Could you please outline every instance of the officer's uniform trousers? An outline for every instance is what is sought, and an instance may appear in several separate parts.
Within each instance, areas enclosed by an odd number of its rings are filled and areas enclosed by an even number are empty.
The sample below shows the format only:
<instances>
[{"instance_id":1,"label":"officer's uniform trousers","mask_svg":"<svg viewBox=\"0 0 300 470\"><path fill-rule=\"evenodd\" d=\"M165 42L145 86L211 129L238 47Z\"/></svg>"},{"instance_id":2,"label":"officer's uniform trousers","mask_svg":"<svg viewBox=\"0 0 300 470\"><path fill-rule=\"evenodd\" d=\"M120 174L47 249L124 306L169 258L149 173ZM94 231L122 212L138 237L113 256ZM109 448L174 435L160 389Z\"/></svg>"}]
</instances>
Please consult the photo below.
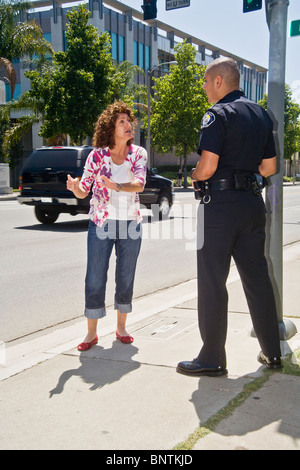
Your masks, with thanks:
<instances>
[{"instance_id":1,"label":"officer's uniform trousers","mask_svg":"<svg viewBox=\"0 0 300 470\"><path fill-rule=\"evenodd\" d=\"M227 331L227 320L228 298L226 283L230 267L231 257L233 257L240 276L248 304L255 332L263 352L268 357L281 357L278 324L275 301L271 282L268 273L268 267L264 252L265 246L265 208L263 198L254 194L252 190L245 191L235 190L211 191L211 201L204 205L204 222L202 207L198 214L198 224L204 223L204 243L202 249L197 250L198 286L198 305L199 325L203 346L198 357L204 367L226 367L226 359L225 346Z\"/></svg>"}]
</instances>

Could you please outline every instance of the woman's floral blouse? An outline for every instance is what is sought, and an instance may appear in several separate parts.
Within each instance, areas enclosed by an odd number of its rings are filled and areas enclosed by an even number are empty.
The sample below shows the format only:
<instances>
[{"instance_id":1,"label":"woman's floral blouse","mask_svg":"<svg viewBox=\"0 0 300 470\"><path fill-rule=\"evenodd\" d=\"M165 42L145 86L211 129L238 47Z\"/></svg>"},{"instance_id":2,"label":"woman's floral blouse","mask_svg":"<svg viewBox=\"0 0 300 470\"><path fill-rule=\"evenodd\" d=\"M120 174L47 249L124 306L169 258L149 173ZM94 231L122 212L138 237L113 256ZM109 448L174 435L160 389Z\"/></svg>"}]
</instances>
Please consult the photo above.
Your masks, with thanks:
<instances>
[{"instance_id":1,"label":"woman's floral blouse","mask_svg":"<svg viewBox=\"0 0 300 470\"><path fill-rule=\"evenodd\" d=\"M112 173L111 168L112 161L108 147L102 149L98 148L92 150L88 156L86 161L82 178L80 182L84 189L88 194L93 183L92 196L90 203L90 218L97 226L102 226L109 217L112 210L110 202L111 194L111 190L105 187L101 187L99 184L103 175L110 178ZM129 152L125 161L128 171L128 180L133 181L138 179L144 187L146 182L147 160L147 153L145 149L139 146L133 144L129 146ZM139 223L143 220L140 211L139 196L137 192L129 193L132 199L131 200L130 208L133 213L135 220Z\"/></svg>"}]
</instances>

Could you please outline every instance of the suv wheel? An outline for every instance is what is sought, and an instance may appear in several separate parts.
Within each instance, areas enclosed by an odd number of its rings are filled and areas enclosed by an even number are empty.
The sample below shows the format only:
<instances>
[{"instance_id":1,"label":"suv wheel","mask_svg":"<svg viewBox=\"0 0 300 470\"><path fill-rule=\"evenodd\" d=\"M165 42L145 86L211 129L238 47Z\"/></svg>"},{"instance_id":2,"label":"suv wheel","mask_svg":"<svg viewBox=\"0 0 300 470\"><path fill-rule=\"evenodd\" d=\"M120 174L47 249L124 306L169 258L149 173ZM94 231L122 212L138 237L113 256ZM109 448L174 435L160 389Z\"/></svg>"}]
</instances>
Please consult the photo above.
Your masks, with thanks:
<instances>
[{"instance_id":1,"label":"suv wheel","mask_svg":"<svg viewBox=\"0 0 300 470\"><path fill-rule=\"evenodd\" d=\"M169 216L170 209L171 207L169 198L167 194L166 193L162 193L159 197L158 201L159 211L159 218L160 220L165 219Z\"/></svg>"},{"instance_id":2,"label":"suv wheel","mask_svg":"<svg viewBox=\"0 0 300 470\"><path fill-rule=\"evenodd\" d=\"M57 219L59 215L59 212L55 211L52 210L48 211L44 209L39 206L35 206L35 214L39 222L44 223L42 224L50 225L54 223Z\"/></svg>"}]
</instances>

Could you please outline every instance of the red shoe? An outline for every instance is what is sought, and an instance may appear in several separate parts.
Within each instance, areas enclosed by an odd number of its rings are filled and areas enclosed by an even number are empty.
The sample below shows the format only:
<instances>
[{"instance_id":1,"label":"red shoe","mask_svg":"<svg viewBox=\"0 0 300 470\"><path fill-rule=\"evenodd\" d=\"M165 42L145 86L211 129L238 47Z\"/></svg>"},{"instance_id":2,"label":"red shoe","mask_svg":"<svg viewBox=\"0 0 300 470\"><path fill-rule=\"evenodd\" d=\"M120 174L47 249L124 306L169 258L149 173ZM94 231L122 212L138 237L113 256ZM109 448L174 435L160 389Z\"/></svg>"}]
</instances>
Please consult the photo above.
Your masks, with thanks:
<instances>
[{"instance_id":1,"label":"red shoe","mask_svg":"<svg viewBox=\"0 0 300 470\"><path fill-rule=\"evenodd\" d=\"M96 336L95 339L90 342L84 342L79 344L77 348L80 351L85 351L89 350L92 346L98 343L98 336Z\"/></svg>"},{"instance_id":2,"label":"red shoe","mask_svg":"<svg viewBox=\"0 0 300 470\"><path fill-rule=\"evenodd\" d=\"M134 340L135 339L131 336L123 336L119 335L116 331L116 338L120 340L121 342L126 344L128 343L132 343Z\"/></svg>"}]
</instances>

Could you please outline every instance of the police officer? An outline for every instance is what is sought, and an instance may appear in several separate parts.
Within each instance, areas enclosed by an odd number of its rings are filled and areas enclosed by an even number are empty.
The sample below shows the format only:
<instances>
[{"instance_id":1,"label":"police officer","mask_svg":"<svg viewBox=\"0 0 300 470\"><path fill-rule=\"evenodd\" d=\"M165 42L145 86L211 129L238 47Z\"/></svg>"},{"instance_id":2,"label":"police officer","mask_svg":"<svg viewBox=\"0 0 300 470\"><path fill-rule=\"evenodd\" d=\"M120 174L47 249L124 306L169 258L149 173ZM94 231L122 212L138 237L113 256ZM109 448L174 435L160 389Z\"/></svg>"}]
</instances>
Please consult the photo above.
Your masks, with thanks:
<instances>
[{"instance_id":1,"label":"police officer","mask_svg":"<svg viewBox=\"0 0 300 470\"><path fill-rule=\"evenodd\" d=\"M195 194L200 195L204 206L204 243L202 248L197 250L198 288L198 319L203 345L197 358L191 361L180 362L177 367L178 372L190 375L204 375L217 376L227 374L225 345L227 330L227 317L228 299L226 282L230 267L231 256L233 257L240 275L256 335L262 349L257 360L269 368L278 368L282 367L278 322L274 296L264 252L265 232L265 206L258 187L259 177L268 177L276 172L276 153L272 130L272 122L267 113L257 104L247 99L239 89L240 74L237 63L230 58L221 58L212 62L206 69L204 88L210 103L217 103L206 112L203 118L198 151L200 159L192 175L195 182ZM198 211L198 224L202 220Z\"/></svg>"}]
</instances>

